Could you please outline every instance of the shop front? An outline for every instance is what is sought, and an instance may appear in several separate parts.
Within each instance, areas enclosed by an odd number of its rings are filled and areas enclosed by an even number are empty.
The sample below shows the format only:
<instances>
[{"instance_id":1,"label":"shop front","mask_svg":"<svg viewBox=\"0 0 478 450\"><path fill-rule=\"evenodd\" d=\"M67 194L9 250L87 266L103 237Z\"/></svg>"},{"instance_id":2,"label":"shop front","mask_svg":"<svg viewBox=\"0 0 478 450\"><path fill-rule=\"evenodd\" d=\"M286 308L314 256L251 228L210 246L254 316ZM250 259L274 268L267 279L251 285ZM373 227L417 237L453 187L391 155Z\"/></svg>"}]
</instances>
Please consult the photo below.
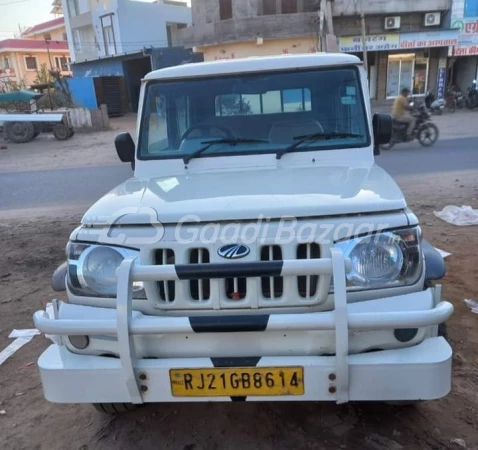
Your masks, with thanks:
<instances>
[{"instance_id":1,"label":"shop front","mask_svg":"<svg viewBox=\"0 0 478 450\"><path fill-rule=\"evenodd\" d=\"M451 27L458 30L458 43L453 50L453 55L451 75L453 84L457 85L463 92L471 85L473 80L478 78L478 17L469 17L465 18L452 18Z\"/></svg>"},{"instance_id":2,"label":"shop front","mask_svg":"<svg viewBox=\"0 0 478 450\"><path fill-rule=\"evenodd\" d=\"M415 32L380 35L367 37L367 51L374 53L375 66L369 66L369 82L371 90L375 95L370 96L379 100L392 99L398 96L402 88L407 88L416 96L425 96L428 90L435 90L440 82L439 62L448 56L448 48L457 45L457 30L439 30L431 32ZM340 51L354 53L362 50L361 40L359 36L339 38Z\"/></svg>"}]
</instances>

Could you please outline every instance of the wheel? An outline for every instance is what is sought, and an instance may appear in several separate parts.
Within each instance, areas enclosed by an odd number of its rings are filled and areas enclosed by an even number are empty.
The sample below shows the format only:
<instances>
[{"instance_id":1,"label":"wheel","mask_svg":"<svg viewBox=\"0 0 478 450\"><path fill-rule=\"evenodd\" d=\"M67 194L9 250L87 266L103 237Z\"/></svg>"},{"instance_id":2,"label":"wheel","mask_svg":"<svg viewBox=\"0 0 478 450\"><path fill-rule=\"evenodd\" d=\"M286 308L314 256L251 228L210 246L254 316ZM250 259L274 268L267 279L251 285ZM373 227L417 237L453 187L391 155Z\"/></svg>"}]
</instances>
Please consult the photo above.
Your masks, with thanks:
<instances>
[{"instance_id":1,"label":"wheel","mask_svg":"<svg viewBox=\"0 0 478 450\"><path fill-rule=\"evenodd\" d=\"M33 123L29 122L9 122L7 127L5 127L6 131L6 138L15 143L26 143L30 141L34 138L35 130Z\"/></svg>"},{"instance_id":2,"label":"wheel","mask_svg":"<svg viewBox=\"0 0 478 450\"><path fill-rule=\"evenodd\" d=\"M439 136L439 132L438 128L435 124L431 123L427 123L421 127L418 131L418 135L417 136L418 140L422 146L427 147L431 146L437 142Z\"/></svg>"},{"instance_id":3,"label":"wheel","mask_svg":"<svg viewBox=\"0 0 478 450\"><path fill-rule=\"evenodd\" d=\"M54 126L53 130L53 134L56 139L59 140L63 141L69 139L70 135L70 131L68 127L63 124L59 124Z\"/></svg>"},{"instance_id":4,"label":"wheel","mask_svg":"<svg viewBox=\"0 0 478 450\"><path fill-rule=\"evenodd\" d=\"M388 144L384 144L380 145L380 149L385 151L389 150L393 148L395 144L394 142L389 142Z\"/></svg>"},{"instance_id":5,"label":"wheel","mask_svg":"<svg viewBox=\"0 0 478 450\"><path fill-rule=\"evenodd\" d=\"M118 414L123 413L134 410L138 407L134 404L122 403L99 403L91 405L99 412L107 414Z\"/></svg>"}]
</instances>

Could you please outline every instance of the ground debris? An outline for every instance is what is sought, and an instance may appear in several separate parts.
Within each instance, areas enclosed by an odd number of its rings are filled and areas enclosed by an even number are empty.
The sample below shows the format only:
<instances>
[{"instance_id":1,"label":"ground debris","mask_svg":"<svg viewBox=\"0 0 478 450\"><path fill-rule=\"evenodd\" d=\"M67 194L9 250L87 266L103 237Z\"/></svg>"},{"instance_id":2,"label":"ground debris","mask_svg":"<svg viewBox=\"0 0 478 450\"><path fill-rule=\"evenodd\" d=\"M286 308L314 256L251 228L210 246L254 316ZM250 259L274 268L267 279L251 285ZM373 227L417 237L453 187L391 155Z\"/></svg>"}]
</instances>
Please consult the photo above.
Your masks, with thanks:
<instances>
[{"instance_id":1,"label":"ground debris","mask_svg":"<svg viewBox=\"0 0 478 450\"><path fill-rule=\"evenodd\" d=\"M449 442L456 444L461 447L466 449L467 448L466 443L463 439L459 438L454 438Z\"/></svg>"},{"instance_id":2,"label":"ground debris","mask_svg":"<svg viewBox=\"0 0 478 450\"><path fill-rule=\"evenodd\" d=\"M368 438L366 440L367 448L375 450L399 450L404 449L402 445L395 441L386 437L375 434L373 434Z\"/></svg>"}]
</instances>

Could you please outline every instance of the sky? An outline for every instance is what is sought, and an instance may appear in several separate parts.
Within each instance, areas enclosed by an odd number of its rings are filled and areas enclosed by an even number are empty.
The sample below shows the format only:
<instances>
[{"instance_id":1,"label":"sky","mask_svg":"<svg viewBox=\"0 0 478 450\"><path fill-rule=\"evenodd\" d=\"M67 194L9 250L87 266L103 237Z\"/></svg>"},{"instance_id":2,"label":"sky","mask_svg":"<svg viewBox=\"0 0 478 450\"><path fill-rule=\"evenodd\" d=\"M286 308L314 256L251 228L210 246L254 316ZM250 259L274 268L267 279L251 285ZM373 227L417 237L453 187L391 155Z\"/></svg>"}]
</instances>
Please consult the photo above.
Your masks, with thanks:
<instances>
[{"instance_id":1,"label":"sky","mask_svg":"<svg viewBox=\"0 0 478 450\"><path fill-rule=\"evenodd\" d=\"M0 0L0 40L13 37L14 33L19 33L18 24L22 25L22 29L55 18L50 12L52 8L52 0Z\"/></svg>"},{"instance_id":2,"label":"sky","mask_svg":"<svg viewBox=\"0 0 478 450\"><path fill-rule=\"evenodd\" d=\"M0 0L0 40L13 37L15 33L19 34L18 25L19 23L23 29L55 18L50 12L52 8L52 0ZM154 1L152 0L144 0L147 1Z\"/></svg>"}]
</instances>

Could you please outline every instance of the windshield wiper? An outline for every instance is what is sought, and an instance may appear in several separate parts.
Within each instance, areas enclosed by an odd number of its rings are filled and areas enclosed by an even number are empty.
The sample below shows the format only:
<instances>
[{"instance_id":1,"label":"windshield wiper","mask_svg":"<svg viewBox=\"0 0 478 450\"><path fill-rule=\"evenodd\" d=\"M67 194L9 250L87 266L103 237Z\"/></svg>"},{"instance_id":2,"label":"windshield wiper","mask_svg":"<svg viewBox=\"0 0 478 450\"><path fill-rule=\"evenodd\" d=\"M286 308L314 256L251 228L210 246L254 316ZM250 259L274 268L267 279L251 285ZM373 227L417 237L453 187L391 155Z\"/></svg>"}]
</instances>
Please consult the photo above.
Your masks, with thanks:
<instances>
[{"instance_id":1,"label":"windshield wiper","mask_svg":"<svg viewBox=\"0 0 478 450\"><path fill-rule=\"evenodd\" d=\"M297 148L304 143L308 141L330 140L332 139L355 138L359 138L363 137L362 135L350 133L334 132L329 133L317 133L308 135L296 136L293 139L298 141L286 148L277 152L276 155L276 159L281 159L283 155L292 152Z\"/></svg>"},{"instance_id":2,"label":"windshield wiper","mask_svg":"<svg viewBox=\"0 0 478 450\"><path fill-rule=\"evenodd\" d=\"M205 145L191 154L186 156L183 158L184 164L188 164L192 159L199 156L210 148L216 144L228 144L232 146L243 143L269 143L269 141L260 139L238 138L223 138L219 139L200 142Z\"/></svg>"}]
</instances>

